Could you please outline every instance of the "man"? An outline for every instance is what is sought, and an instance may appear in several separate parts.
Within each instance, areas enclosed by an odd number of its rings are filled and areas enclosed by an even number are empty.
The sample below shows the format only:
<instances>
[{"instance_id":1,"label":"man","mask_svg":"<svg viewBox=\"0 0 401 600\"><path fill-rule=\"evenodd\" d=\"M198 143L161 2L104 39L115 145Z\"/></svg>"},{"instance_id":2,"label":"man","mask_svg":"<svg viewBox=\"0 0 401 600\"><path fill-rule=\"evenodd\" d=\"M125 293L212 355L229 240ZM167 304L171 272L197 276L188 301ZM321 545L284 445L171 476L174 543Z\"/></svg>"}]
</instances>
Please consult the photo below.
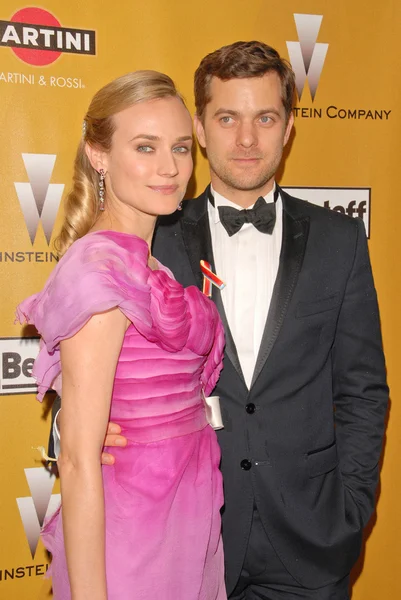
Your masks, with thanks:
<instances>
[{"instance_id":1,"label":"man","mask_svg":"<svg viewBox=\"0 0 401 600\"><path fill-rule=\"evenodd\" d=\"M154 239L154 252L183 285L204 285L199 262L204 259L227 286L221 291L213 288L213 296L227 331L224 368L214 394L220 396L224 427L218 434L221 447L225 494L223 525L228 596L233 600L253 599L348 599L349 572L359 555L363 528L373 511L388 394L377 305L363 223L289 196L275 184L275 176L293 124L294 75L286 62L270 47L258 42L238 42L205 56L195 74L196 132L200 145L207 150L212 184L198 199L187 201L181 215L161 222ZM121 436L109 435L107 445L125 443Z\"/></svg>"}]
</instances>

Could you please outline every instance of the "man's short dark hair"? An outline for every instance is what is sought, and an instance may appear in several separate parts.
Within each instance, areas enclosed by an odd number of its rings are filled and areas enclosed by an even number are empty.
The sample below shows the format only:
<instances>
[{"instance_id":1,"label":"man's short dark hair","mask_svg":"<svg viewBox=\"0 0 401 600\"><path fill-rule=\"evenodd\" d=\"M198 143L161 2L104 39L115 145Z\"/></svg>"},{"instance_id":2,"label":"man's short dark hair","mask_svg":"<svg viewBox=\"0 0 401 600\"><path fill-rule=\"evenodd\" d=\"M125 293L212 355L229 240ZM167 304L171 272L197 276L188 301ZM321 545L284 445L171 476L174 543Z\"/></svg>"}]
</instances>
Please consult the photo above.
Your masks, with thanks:
<instances>
[{"instance_id":1,"label":"man's short dark hair","mask_svg":"<svg viewBox=\"0 0 401 600\"><path fill-rule=\"evenodd\" d=\"M290 115L292 110L295 86L295 76L289 63L281 57L275 49L261 42L255 41L245 42L239 41L214 51L203 58L195 74L194 88L196 109L198 117L202 119L206 106L211 101L210 90L210 83L213 76L223 81L239 78L245 78L260 77L269 72L276 72L282 83L282 99L287 119Z\"/></svg>"}]
</instances>

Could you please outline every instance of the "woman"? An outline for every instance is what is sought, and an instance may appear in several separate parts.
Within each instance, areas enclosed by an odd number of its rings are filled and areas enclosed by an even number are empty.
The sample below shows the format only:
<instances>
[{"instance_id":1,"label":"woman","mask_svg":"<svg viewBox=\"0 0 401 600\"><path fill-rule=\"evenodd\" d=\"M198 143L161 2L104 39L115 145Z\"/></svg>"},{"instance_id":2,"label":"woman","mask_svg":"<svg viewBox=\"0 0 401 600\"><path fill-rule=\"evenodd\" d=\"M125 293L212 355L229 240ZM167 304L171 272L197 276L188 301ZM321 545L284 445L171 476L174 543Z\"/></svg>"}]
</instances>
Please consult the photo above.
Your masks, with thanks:
<instances>
[{"instance_id":1,"label":"woman","mask_svg":"<svg viewBox=\"0 0 401 600\"><path fill-rule=\"evenodd\" d=\"M35 324L44 342L34 368L40 399L50 386L62 394L60 471L62 507L45 527L42 538L53 556L52 571L55 600L201 600L225 600L219 509L222 504L222 481L218 468L220 455L215 433L207 423L202 397L214 388L222 366L223 330L214 305L195 287L184 288L149 253L157 215L170 214L180 207L192 169L192 128L190 116L170 77L153 71L139 71L119 78L104 87L94 97L84 121L84 133L75 162L74 185L66 204L65 221L57 244L62 257L42 292L25 300L18 308L19 319ZM112 449L119 460L102 471L100 460L108 419L118 422L128 440L128 449Z\"/></svg>"}]
</instances>

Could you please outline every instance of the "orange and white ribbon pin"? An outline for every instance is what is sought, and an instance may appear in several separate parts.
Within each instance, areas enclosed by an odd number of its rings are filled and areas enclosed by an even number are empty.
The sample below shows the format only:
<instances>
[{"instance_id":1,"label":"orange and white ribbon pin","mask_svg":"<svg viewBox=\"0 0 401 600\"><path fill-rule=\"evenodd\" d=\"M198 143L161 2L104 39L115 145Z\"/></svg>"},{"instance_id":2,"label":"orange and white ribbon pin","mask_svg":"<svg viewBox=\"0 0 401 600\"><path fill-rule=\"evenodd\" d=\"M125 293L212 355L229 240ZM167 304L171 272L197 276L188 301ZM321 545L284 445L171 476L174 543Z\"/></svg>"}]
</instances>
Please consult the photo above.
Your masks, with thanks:
<instances>
[{"instance_id":1,"label":"orange and white ribbon pin","mask_svg":"<svg viewBox=\"0 0 401 600\"><path fill-rule=\"evenodd\" d=\"M220 291L225 287L225 283L212 271L210 263L202 259L200 262L201 271L203 274L203 292L206 296L211 297L212 295L212 291L211 284L215 285Z\"/></svg>"}]
</instances>

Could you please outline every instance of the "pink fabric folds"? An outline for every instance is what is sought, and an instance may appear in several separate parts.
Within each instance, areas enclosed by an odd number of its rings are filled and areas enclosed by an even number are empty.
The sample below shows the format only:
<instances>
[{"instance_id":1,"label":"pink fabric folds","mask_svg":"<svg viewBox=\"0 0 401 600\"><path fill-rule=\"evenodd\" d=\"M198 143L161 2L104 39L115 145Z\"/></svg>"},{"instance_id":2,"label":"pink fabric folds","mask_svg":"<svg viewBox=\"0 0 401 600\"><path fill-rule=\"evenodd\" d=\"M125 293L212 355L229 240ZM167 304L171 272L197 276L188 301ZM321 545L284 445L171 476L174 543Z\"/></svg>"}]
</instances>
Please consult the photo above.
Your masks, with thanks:
<instances>
[{"instance_id":1,"label":"pink fabric folds","mask_svg":"<svg viewBox=\"0 0 401 600\"><path fill-rule=\"evenodd\" d=\"M139 333L168 352L176 352L186 346L198 355L209 356L203 377L206 395L215 385L221 368L220 361L224 340L221 326L215 339L214 334L219 318L214 305L200 294L196 287L184 289L173 277L170 271L161 265L159 270L153 272L147 265L149 249L145 241L135 236L111 231L99 231L87 235L74 243L55 268L42 291L24 300L17 308L18 321L34 324L42 338L41 350L33 371L39 387L39 400L52 385L61 394L61 386L57 378L60 372L59 342L76 334L92 316L118 306L131 321ZM191 315L191 309L196 311L195 319Z\"/></svg>"}]
</instances>

